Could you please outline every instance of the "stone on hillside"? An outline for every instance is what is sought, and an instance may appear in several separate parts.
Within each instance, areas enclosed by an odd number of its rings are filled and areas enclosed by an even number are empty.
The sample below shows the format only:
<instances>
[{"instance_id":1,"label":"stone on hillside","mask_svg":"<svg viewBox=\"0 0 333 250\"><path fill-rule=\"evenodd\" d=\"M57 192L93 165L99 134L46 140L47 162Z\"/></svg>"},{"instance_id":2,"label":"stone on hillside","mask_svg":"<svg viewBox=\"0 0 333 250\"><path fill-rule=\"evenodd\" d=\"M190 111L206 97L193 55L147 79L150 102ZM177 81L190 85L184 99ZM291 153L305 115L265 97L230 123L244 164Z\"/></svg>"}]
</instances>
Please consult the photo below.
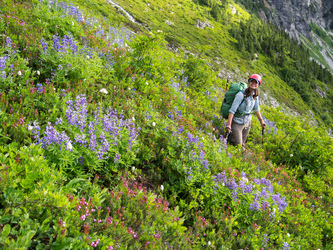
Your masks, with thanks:
<instances>
[{"instance_id":1,"label":"stone on hillside","mask_svg":"<svg viewBox=\"0 0 333 250\"><path fill-rule=\"evenodd\" d=\"M165 23L170 26L173 25L174 25L174 23L168 20L166 20Z\"/></svg>"},{"instance_id":2,"label":"stone on hillside","mask_svg":"<svg viewBox=\"0 0 333 250\"><path fill-rule=\"evenodd\" d=\"M235 7L230 4L229 5L232 10L232 14L236 14L237 11Z\"/></svg>"},{"instance_id":3,"label":"stone on hillside","mask_svg":"<svg viewBox=\"0 0 333 250\"><path fill-rule=\"evenodd\" d=\"M321 90L318 86L315 90L320 96L322 98L327 98L326 92Z\"/></svg>"},{"instance_id":4,"label":"stone on hillside","mask_svg":"<svg viewBox=\"0 0 333 250\"><path fill-rule=\"evenodd\" d=\"M270 96L265 93L261 92L260 95L259 99L260 103L261 106L263 104L268 106L271 107L276 108L280 106L276 99Z\"/></svg>"},{"instance_id":5,"label":"stone on hillside","mask_svg":"<svg viewBox=\"0 0 333 250\"><path fill-rule=\"evenodd\" d=\"M197 21L195 25L195 27L199 28L204 29L205 27L214 28L214 27L208 20L202 21L198 19L197 20Z\"/></svg>"}]
</instances>

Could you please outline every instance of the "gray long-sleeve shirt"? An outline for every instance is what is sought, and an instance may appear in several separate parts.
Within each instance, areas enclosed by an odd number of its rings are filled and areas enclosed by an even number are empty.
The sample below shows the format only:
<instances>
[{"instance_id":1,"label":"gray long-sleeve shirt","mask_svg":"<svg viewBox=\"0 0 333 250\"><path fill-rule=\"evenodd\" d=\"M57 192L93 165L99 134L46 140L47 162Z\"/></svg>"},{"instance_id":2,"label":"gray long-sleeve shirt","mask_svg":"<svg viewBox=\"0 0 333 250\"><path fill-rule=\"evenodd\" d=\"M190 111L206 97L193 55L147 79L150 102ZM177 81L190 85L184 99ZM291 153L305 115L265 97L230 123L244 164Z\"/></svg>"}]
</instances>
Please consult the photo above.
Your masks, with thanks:
<instances>
[{"instance_id":1,"label":"gray long-sleeve shirt","mask_svg":"<svg viewBox=\"0 0 333 250\"><path fill-rule=\"evenodd\" d=\"M254 100L252 95L248 97L244 98L244 94L240 90L236 95L232 105L229 111L231 113L235 114L237 110L245 114L245 115L241 117L237 117L235 116L233 117L233 121L238 124L245 124L251 121L252 118L251 113L252 110L256 112L260 110L258 97Z\"/></svg>"}]
</instances>

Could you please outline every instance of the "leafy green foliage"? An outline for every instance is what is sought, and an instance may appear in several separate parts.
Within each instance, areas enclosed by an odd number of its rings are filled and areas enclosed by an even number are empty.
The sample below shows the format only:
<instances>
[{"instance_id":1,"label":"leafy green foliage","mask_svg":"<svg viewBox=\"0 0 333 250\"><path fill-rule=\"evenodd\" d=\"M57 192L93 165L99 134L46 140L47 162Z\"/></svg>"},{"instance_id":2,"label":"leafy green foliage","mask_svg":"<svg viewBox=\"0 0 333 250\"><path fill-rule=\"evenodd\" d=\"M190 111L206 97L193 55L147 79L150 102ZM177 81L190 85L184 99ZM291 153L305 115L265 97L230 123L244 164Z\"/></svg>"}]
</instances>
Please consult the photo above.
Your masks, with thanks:
<instances>
[{"instance_id":1,"label":"leafy green foliage","mask_svg":"<svg viewBox=\"0 0 333 250\"><path fill-rule=\"evenodd\" d=\"M238 7L234 18L227 14L217 23L210 17L214 6L230 11L229 6L215 1L207 1L197 5L191 1L150 3L129 1L121 5L133 4L132 13L138 21L148 20L152 32L138 35L118 26L118 22L125 19L100 1L79 1L72 3L37 1L18 3L9 0L1 3L1 58L6 58L0 93L0 207L0 240L3 247L42 249L54 248L115 249L165 249L171 246L178 249L230 248L234 249L270 249L275 248L332 249L332 169L332 138L327 135L325 127L311 125L297 118L292 118L275 109L261 106L268 127L264 136L260 134L259 123L253 119L249 142L245 150L227 145L223 135L224 125L218 115L223 97L226 80L217 77L219 64L206 60L211 55L230 69L238 68L242 74L250 70L264 72L264 81L275 82L267 90L281 89L277 96L296 99L288 102L304 112L308 108L291 88L296 89L303 99L315 102L313 109L321 104L313 94L307 96L306 88L315 89L317 85L306 81L297 70L303 70L306 54L301 54L302 59L294 60L299 50L281 34L278 39L267 40L269 44L278 41L291 49L272 61L280 45L269 51L267 45L254 36L254 45L243 39L242 49L249 48L248 58L252 60L253 52L262 49L257 62L246 61L244 52L235 51L235 42L242 40L239 36L230 37L226 30L241 15L247 17L246 12ZM216 28L199 29L193 25L200 11ZM171 41L192 51L197 49L200 56L170 49L166 41ZM272 35L274 28L252 23L255 28L263 28L267 36ZM155 11L150 15L139 11L143 6ZM180 26L172 27L164 22L167 17ZM246 34L249 25L242 22L239 26ZM278 78L275 72L283 72L286 78ZM322 70L322 79L329 79ZM72 15L68 6L77 14ZM162 32L153 31L157 26ZM102 11L103 6L111 12Z\"/></svg>"}]
</instances>

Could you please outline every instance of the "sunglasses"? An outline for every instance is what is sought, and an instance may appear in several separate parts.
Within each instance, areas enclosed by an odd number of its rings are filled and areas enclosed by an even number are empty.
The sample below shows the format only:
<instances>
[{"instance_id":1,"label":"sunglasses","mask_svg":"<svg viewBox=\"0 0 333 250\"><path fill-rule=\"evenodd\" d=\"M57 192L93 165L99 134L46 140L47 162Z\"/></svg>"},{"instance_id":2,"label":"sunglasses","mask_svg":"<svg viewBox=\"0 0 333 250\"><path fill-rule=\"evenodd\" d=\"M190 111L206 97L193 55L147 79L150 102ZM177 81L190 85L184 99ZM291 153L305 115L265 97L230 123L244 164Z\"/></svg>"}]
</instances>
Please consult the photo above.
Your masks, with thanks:
<instances>
[{"instance_id":1,"label":"sunglasses","mask_svg":"<svg viewBox=\"0 0 333 250\"><path fill-rule=\"evenodd\" d=\"M255 81L255 83L260 85L259 81L256 79L253 78L249 79L249 82Z\"/></svg>"}]
</instances>

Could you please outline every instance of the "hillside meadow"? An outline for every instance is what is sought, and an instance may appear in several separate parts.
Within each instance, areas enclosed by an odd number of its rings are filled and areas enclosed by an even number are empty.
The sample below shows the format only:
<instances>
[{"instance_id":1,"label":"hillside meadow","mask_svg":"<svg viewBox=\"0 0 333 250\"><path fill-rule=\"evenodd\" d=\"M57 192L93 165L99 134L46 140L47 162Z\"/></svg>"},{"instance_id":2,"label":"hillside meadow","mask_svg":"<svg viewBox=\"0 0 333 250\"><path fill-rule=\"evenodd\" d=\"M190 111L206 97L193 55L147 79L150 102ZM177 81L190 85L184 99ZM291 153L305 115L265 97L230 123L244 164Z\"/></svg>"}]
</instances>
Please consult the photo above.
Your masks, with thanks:
<instances>
[{"instance_id":1,"label":"hillside meadow","mask_svg":"<svg viewBox=\"0 0 333 250\"><path fill-rule=\"evenodd\" d=\"M291 102L300 103L304 115L296 117L285 114L283 108L260 106L267 126L263 134L258 121L253 119L251 133L245 150L227 145L224 137L225 121L220 118L219 112L228 79L219 77L217 69L202 56L170 49L169 38L164 30L145 31L141 25L129 24L120 13L103 1L21 1L7 0L0 3L0 230L0 249L328 249L332 249L333 201L332 187L333 173L332 163L333 147L332 139L320 119L315 126L306 115L308 108L296 92L292 92L295 97ZM269 83L275 79L283 88L290 89L275 73L270 63L248 62L232 44L232 36L226 36L230 43L220 56L232 67L238 63L246 81L246 71L264 72L264 90L270 91Z\"/></svg>"}]
</instances>

